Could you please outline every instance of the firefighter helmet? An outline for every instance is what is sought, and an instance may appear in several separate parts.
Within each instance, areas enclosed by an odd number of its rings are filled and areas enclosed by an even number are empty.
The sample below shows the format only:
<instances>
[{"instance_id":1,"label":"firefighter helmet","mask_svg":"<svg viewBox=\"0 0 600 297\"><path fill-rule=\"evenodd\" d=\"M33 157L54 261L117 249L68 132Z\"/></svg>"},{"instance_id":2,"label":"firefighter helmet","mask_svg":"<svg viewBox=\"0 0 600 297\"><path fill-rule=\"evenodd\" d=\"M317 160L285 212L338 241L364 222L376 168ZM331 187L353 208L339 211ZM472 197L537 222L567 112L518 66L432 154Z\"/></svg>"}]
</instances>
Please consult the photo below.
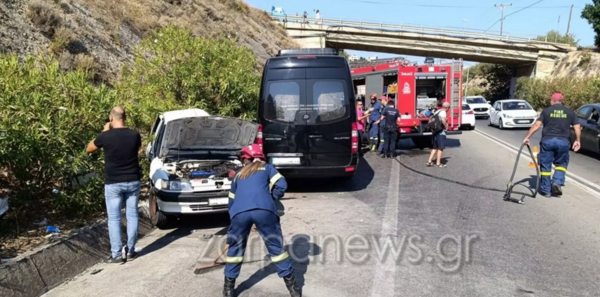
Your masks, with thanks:
<instances>
[{"instance_id":1,"label":"firefighter helmet","mask_svg":"<svg viewBox=\"0 0 600 297\"><path fill-rule=\"evenodd\" d=\"M244 147L241 151L241 156L240 156L242 160L247 159L255 159L257 158L265 160L265 157L263 153L262 150L258 144L251 144L251 145Z\"/></svg>"}]
</instances>

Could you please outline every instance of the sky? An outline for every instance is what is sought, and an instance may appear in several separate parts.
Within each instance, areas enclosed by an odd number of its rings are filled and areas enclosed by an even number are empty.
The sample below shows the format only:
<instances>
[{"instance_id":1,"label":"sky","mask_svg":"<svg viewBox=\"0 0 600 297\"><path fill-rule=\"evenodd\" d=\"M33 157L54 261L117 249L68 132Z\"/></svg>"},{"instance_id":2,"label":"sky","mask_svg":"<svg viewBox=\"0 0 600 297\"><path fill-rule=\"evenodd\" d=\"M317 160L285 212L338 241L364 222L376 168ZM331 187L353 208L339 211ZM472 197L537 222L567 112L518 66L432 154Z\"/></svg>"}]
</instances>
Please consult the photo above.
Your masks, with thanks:
<instances>
[{"instance_id":1,"label":"sky","mask_svg":"<svg viewBox=\"0 0 600 297\"><path fill-rule=\"evenodd\" d=\"M581 12L586 4L591 4L592 0L511 0L503 2L496 0L459 0L455 1L439 0L286 0L244 0L250 5L263 10L270 11L272 6L281 7L289 15L301 14L306 10L311 18L315 15L314 10L320 10L323 19L329 18L401 24L421 25L432 27L455 27L486 30L490 33L497 35L500 31L501 8L493 6L502 4L511 6L504 9L505 17L503 30L505 35L524 37L535 37L546 33L551 30L557 30L563 34L566 33L571 5L574 5L570 27L570 31L581 46L593 46L594 32L586 20L581 18ZM387 58L399 55L392 54L352 51L346 52L364 57L375 56L379 58ZM405 56L414 61L423 62L423 57Z\"/></svg>"}]
</instances>

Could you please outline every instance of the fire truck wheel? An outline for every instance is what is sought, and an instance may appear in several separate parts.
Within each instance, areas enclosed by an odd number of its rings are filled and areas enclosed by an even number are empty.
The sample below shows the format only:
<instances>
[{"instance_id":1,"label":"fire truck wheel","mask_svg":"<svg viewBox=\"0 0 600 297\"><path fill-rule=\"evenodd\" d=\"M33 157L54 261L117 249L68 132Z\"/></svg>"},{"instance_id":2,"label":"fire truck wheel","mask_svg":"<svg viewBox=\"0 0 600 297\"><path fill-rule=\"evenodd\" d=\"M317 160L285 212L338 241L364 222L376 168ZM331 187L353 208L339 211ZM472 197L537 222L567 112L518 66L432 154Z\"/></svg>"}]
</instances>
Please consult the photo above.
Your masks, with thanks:
<instances>
[{"instance_id":1,"label":"fire truck wheel","mask_svg":"<svg viewBox=\"0 0 600 297\"><path fill-rule=\"evenodd\" d=\"M412 140L416 147L422 150L425 148L431 148L432 146L432 138L430 137L413 137Z\"/></svg>"}]
</instances>

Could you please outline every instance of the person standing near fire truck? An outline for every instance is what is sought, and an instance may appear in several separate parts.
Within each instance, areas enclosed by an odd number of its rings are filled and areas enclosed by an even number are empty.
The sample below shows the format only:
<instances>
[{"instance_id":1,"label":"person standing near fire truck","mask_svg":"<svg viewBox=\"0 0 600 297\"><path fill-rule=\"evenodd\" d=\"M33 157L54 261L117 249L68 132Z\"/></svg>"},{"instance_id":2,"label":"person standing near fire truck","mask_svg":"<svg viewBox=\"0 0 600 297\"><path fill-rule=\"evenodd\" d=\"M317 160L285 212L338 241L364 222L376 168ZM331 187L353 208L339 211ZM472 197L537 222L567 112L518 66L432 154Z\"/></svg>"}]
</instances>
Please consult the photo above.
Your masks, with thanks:
<instances>
[{"instance_id":1,"label":"person standing near fire truck","mask_svg":"<svg viewBox=\"0 0 600 297\"><path fill-rule=\"evenodd\" d=\"M384 127L386 122L385 118L384 118L380 121L379 128L380 126L379 133L379 140L378 153L379 155L383 153L384 149L385 141L385 132L384 132L382 127ZM389 98L384 95L380 97L381 105L382 109L381 107L380 113L383 114L383 111L388 107L386 107L388 103Z\"/></svg>"},{"instance_id":2,"label":"person standing near fire truck","mask_svg":"<svg viewBox=\"0 0 600 297\"><path fill-rule=\"evenodd\" d=\"M540 143L541 150L538 157L541 173L541 177L539 193L543 196L549 197L553 194L557 196L562 196L562 191L561 186L564 186L566 173L569 162L570 132L570 127L573 126L576 138L573 143L572 149L577 152L580 148L581 126L575 113L570 109L563 105L563 95L560 93L556 93L551 96L551 106L543 110L535 123L530 129L522 143L529 145L531 136L543 125L542 136ZM554 174L552 174L552 164L554 167Z\"/></svg>"},{"instance_id":3,"label":"person standing near fire truck","mask_svg":"<svg viewBox=\"0 0 600 297\"><path fill-rule=\"evenodd\" d=\"M377 99L377 94L373 92L370 97L371 101L371 105L370 109L371 111L369 119L370 125L369 134L371 146L371 152L376 150L379 138L379 127L381 115L381 111L383 106L381 104Z\"/></svg>"},{"instance_id":4,"label":"person standing near fire truck","mask_svg":"<svg viewBox=\"0 0 600 297\"><path fill-rule=\"evenodd\" d=\"M387 104L387 107L383 110L381 118L382 123L380 126L384 134L383 141L382 139L383 147L382 158L394 158L395 156L396 143L398 135L398 128L397 121L400 116L400 112L395 108L394 102L390 100Z\"/></svg>"}]
</instances>

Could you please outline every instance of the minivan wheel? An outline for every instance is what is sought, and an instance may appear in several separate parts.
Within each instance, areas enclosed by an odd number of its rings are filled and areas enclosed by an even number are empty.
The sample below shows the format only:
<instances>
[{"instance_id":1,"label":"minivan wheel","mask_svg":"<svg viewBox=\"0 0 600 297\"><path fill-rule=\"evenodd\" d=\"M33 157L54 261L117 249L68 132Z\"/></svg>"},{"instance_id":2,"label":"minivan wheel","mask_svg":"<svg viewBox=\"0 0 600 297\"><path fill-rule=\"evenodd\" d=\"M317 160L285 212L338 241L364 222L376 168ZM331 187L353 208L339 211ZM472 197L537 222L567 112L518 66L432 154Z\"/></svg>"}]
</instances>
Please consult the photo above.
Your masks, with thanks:
<instances>
[{"instance_id":1,"label":"minivan wheel","mask_svg":"<svg viewBox=\"0 0 600 297\"><path fill-rule=\"evenodd\" d=\"M149 199L149 213L152 225L155 226L160 229L166 228L168 225L170 220L169 216L165 215L164 213L160 211L158 207L156 195L153 193L151 193Z\"/></svg>"}]
</instances>

